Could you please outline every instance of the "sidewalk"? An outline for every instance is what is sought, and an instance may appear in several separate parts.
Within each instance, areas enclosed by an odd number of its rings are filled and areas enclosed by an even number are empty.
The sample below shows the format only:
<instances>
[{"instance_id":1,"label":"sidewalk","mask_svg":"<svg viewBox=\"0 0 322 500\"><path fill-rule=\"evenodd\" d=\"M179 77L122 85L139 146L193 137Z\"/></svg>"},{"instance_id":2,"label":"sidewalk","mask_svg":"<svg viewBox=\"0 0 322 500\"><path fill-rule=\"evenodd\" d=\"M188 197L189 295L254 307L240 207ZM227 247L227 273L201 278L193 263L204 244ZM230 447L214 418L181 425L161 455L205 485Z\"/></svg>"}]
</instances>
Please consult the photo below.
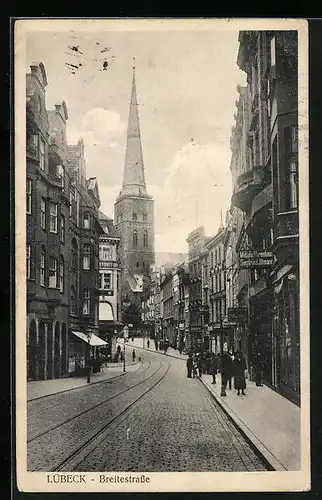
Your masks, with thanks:
<instances>
[{"instance_id":1,"label":"sidewalk","mask_svg":"<svg viewBox=\"0 0 322 500\"><path fill-rule=\"evenodd\" d=\"M142 365L137 361L133 363L128 355L126 358L126 372L123 372L123 363L112 363L102 367L100 373L92 373L90 378L91 380L90 384L87 383L87 377L69 377L49 380L33 381L27 383L27 401L31 401L35 399L50 395L68 391L74 389L84 386L89 386L93 384L101 382L105 380L116 378L128 372L134 372Z\"/></svg>"},{"instance_id":2,"label":"sidewalk","mask_svg":"<svg viewBox=\"0 0 322 500\"><path fill-rule=\"evenodd\" d=\"M149 351L156 352L161 354L165 354L163 350L160 350L156 351L154 342L155 341L150 339L150 346L148 349L147 344L147 339L146 337L143 341L143 338L135 338L133 343L130 338L126 345L128 347L133 349L137 348L144 349ZM185 360L189 357L185 354L181 354L181 356L177 350L170 347L169 347L166 355L169 356Z\"/></svg>"},{"instance_id":3,"label":"sidewalk","mask_svg":"<svg viewBox=\"0 0 322 500\"><path fill-rule=\"evenodd\" d=\"M247 381L246 396L237 396L232 384L232 390L227 390L227 397L220 397L220 388L221 378L218 374L216 386L212 384L212 376L204 374L200 380L211 393L224 410L261 453L276 471L292 471L301 470L301 409L297 406L267 386L257 387L254 382ZM188 355L179 355L178 351L169 347L167 355L186 360ZM130 339L127 345L143 349L143 338L135 338L133 344ZM155 352L154 341L150 340L150 350ZM145 349L147 350L147 339L145 339Z\"/></svg>"}]
</instances>

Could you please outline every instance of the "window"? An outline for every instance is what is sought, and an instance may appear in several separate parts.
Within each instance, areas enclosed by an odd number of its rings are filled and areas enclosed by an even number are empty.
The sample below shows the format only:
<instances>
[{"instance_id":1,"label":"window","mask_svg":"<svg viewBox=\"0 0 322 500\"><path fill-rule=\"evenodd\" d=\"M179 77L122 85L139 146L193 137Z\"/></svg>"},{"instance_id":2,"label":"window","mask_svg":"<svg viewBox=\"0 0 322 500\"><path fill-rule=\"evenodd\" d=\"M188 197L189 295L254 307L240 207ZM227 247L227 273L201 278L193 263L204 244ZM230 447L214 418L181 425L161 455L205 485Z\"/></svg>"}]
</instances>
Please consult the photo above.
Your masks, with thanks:
<instances>
[{"instance_id":1,"label":"window","mask_svg":"<svg viewBox=\"0 0 322 500\"><path fill-rule=\"evenodd\" d=\"M35 133L32 133L28 136L27 141L27 147L28 151L32 153L33 155L38 156L39 148L39 135Z\"/></svg>"},{"instance_id":2,"label":"window","mask_svg":"<svg viewBox=\"0 0 322 500\"><path fill-rule=\"evenodd\" d=\"M65 174L64 167L62 165L58 165L57 168L57 173L61 183L62 190L64 191L65 189Z\"/></svg>"},{"instance_id":3,"label":"window","mask_svg":"<svg viewBox=\"0 0 322 500\"><path fill-rule=\"evenodd\" d=\"M32 181L29 179L27 179L26 192L26 210L27 214L31 214L32 208Z\"/></svg>"},{"instance_id":4,"label":"window","mask_svg":"<svg viewBox=\"0 0 322 500\"><path fill-rule=\"evenodd\" d=\"M45 168L45 144L42 138L40 138L40 142L39 157L39 165L42 171L43 170L44 172Z\"/></svg>"},{"instance_id":5,"label":"window","mask_svg":"<svg viewBox=\"0 0 322 500\"><path fill-rule=\"evenodd\" d=\"M147 213L143 213L143 221L147 221Z\"/></svg>"},{"instance_id":6,"label":"window","mask_svg":"<svg viewBox=\"0 0 322 500\"><path fill-rule=\"evenodd\" d=\"M70 190L69 203L70 201L69 212L70 217L72 216L72 212L73 200L73 192L71 191Z\"/></svg>"},{"instance_id":7,"label":"window","mask_svg":"<svg viewBox=\"0 0 322 500\"><path fill-rule=\"evenodd\" d=\"M43 249L41 249L40 270L40 282L41 286L45 286L45 250Z\"/></svg>"},{"instance_id":8,"label":"window","mask_svg":"<svg viewBox=\"0 0 322 500\"><path fill-rule=\"evenodd\" d=\"M41 219L41 228L45 230L46 230L46 200L43 198L41 198L41 215L40 213Z\"/></svg>"},{"instance_id":9,"label":"window","mask_svg":"<svg viewBox=\"0 0 322 500\"><path fill-rule=\"evenodd\" d=\"M135 229L133 232L133 247L136 248L137 246L138 241L137 232Z\"/></svg>"},{"instance_id":10,"label":"window","mask_svg":"<svg viewBox=\"0 0 322 500\"><path fill-rule=\"evenodd\" d=\"M298 159L297 155L298 151L298 144L297 129L296 125L291 127L286 127L285 130L286 170L287 171L286 186L286 209L294 209L298 207Z\"/></svg>"},{"instance_id":11,"label":"window","mask_svg":"<svg viewBox=\"0 0 322 500\"><path fill-rule=\"evenodd\" d=\"M144 231L143 244L145 247L148 246L148 231L144 230L146 231Z\"/></svg>"},{"instance_id":12,"label":"window","mask_svg":"<svg viewBox=\"0 0 322 500\"><path fill-rule=\"evenodd\" d=\"M84 297L83 310L83 314L85 315L89 315L90 311L90 293L89 289L84 289Z\"/></svg>"},{"instance_id":13,"label":"window","mask_svg":"<svg viewBox=\"0 0 322 500\"><path fill-rule=\"evenodd\" d=\"M276 62L276 39L274 36L271 40L270 44L271 62L271 66L275 66Z\"/></svg>"},{"instance_id":14,"label":"window","mask_svg":"<svg viewBox=\"0 0 322 500\"><path fill-rule=\"evenodd\" d=\"M71 287L70 304L70 313L72 314L76 314L76 294L75 287L73 286Z\"/></svg>"},{"instance_id":15,"label":"window","mask_svg":"<svg viewBox=\"0 0 322 500\"><path fill-rule=\"evenodd\" d=\"M26 272L27 278L30 278L31 276L31 254L30 245L27 245L26 250Z\"/></svg>"},{"instance_id":16,"label":"window","mask_svg":"<svg viewBox=\"0 0 322 500\"><path fill-rule=\"evenodd\" d=\"M60 256L60 272L59 276L60 282L60 292L63 293L64 291L64 261L63 256Z\"/></svg>"},{"instance_id":17,"label":"window","mask_svg":"<svg viewBox=\"0 0 322 500\"><path fill-rule=\"evenodd\" d=\"M137 213L133 212L133 221L137 221Z\"/></svg>"},{"instance_id":18,"label":"window","mask_svg":"<svg viewBox=\"0 0 322 500\"><path fill-rule=\"evenodd\" d=\"M111 256L111 251L110 247L104 246L102 247L101 248L101 255L100 260L105 261L109 261Z\"/></svg>"},{"instance_id":19,"label":"window","mask_svg":"<svg viewBox=\"0 0 322 500\"><path fill-rule=\"evenodd\" d=\"M52 202L50 202L49 205L49 229L51 233L53 233L57 234L57 204Z\"/></svg>"},{"instance_id":20,"label":"window","mask_svg":"<svg viewBox=\"0 0 322 500\"><path fill-rule=\"evenodd\" d=\"M83 247L83 269L86 270L90 270L90 263L91 251L90 244L84 244Z\"/></svg>"},{"instance_id":21,"label":"window","mask_svg":"<svg viewBox=\"0 0 322 500\"><path fill-rule=\"evenodd\" d=\"M55 258L50 257L49 262L49 280L48 284L49 288L57 288L57 259Z\"/></svg>"},{"instance_id":22,"label":"window","mask_svg":"<svg viewBox=\"0 0 322 500\"><path fill-rule=\"evenodd\" d=\"M90 216L89 212L85 212L83 218L83 226L85 229L89 229L90 227Z\"/></svg>"},{"instance_id":23,"label":"window","mask_svg":"<svg viewBox=\"0 0 322 500\"><path fill-rule=\"evenodd\" d=\"M77 242L75 238L73 238L72 243L72 266L73 270L77 270L78 264L78 249Z\"/></svg>"},{"instance_id":24,"label":"window","mask_svg":"<svg viewBox=\"0 0 322 500\"><path fill-rule=\"evenodd\" d=\"M111 290L112 281L111 280L111 273L102 273L101 276L101 289L107 290Z\"/></svg>"},{"instance_id":25,"label":"window","mask_svg":"<svg viewBox=\"0 0 322 500\"><path fill-rule=\"evenodd\" d=\"M63 245L65 242L65 218L62 214L61 216L60 221L60 240Z\"/></svg>"}]
</instances>

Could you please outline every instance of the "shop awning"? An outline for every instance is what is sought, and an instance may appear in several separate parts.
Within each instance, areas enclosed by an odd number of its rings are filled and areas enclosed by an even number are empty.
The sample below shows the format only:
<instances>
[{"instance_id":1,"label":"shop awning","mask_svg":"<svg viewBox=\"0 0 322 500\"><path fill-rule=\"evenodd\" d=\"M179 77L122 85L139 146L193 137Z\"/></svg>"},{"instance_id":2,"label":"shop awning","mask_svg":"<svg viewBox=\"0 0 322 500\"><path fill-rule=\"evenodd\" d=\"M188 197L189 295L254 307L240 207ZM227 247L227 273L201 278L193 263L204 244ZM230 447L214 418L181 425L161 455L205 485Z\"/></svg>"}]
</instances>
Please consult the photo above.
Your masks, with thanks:
<instances>
[{"instance_id":1,"label":"shop awning","mask_svg":"<svg viewBox=\"0 0 322 500\"><path fill-rule=\"evenodd\" d=\"M85 333L77 331L72 331L72 333L80 339L92 346L100 346L107 345L107 341L106 343L105 341L94 334L91 334L90 341L89 339Z\"/></svg>"}]
</instances>

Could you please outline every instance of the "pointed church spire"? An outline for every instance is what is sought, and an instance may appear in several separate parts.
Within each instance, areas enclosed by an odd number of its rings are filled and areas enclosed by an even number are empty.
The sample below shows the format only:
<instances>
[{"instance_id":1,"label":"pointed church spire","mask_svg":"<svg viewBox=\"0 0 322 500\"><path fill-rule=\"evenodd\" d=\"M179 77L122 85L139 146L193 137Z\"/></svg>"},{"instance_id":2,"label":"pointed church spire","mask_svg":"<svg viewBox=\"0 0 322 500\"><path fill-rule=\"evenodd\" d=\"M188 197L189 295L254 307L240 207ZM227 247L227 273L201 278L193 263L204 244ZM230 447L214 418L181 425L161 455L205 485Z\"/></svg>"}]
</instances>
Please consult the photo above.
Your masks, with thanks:
<instances>
[{"instance_id":1,"label":"pointed church spire","mask_svg":"<svg viewBox=\"0 0 322 500\"><path fill-rule=\"evenodd\" d=\"M129 114L128 122L127 137L124 171L123 176L123 183L121 192L121 196L127 195L132 196L147 196L144 168L142 149L140 131L136 89L135 66L135 58L133 58L133 67L132 90Z\"/></svg>"}]
</instances>

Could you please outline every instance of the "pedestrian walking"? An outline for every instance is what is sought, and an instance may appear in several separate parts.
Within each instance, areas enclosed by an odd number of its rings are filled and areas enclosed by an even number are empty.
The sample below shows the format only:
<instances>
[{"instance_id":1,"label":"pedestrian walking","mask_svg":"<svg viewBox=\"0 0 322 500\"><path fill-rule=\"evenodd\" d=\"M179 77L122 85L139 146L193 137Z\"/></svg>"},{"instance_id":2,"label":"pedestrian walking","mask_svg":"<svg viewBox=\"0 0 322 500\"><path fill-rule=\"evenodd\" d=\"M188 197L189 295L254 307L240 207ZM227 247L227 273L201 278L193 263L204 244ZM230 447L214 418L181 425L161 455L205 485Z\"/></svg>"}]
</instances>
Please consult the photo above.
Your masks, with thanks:
<instances>
[{"instance_id":1,"label":"pedestrian walking","mask_svg":"<svg viewBox=\"0 0 322 500\"><path fill-rule=\"evenodd\" d=\"M135 349L133 349L132 354L132 358L134 363L136 356Z\"/></svg>"},{"instance_id":2,"label":"pedestrian walking","mask_svg":"<svg viewBox=\"0 0 322 500\"><path fill-rule=\"evenodd\" d=\"M147 347L149 350L150 346L150 341L148 338L147 343Z\"/></svg>"},{"instance_id":3,"label":"pedestrian walking","mask_svg":"<svg viewBox=\"0 0 322 500\"><path fill-rule=\"evenodd\" d=\"M263 362L263 358L259 349L256 354L254 359L255 377L256 386L260 386L259 387L263 386L262 382Z\"/></svg>"},{"instance_id":4,"label":"pedestrian walking","mask_svg":"<svg viewBox=\"0 0 322 500\"><path fill-rule=\"evenodd\" d=\"M196 354L193 358L193 378L197 377L197 373L198 363L197 365L198 359Z\"/></svg>"},{"instance_id":5,"label":"pedestrian walking","mask_svg":"<svg viewBox=\"0 0 322 500\"><path fill-rule=\"evenodd\" d=\"M198 374L199 378L202 378L203 369L203 365L204 361L201 355L199 356L198 357L197 362Z\"/></svg>"},{"instance_id":6,"label":"pedestrian walking","mask_svg":"<svg viewBox=\"0 0 322 500\"><path fill-rule=\"evenodd\" d=\"M237 352L234 361L234 384L235 388L237 391L237 395L240 395L240 391L242 391L242 394L245 395L246 383L245 375L246 367L246 362L244 357L242 353L241 352Z\"/></svg>"},{"instance_id":7,"label":"pedestrian walking","mask_svg":"<svg viewBox=\"0 0 322 500\"><path fill-rule=\"evenodd\" d=\"M193 363L193 359L191 355L190 353L186 363L187 369L187 378L191 378L192 377Z\"/></svg>"},{"instance_id":8,"label":"pedestrian walking","mask_svg":"<svg viewBox=\"0 0 322 500\"><path fill-rule=\"evenodd\" d=\"M229 355L231 359L230 370L229 376L228 379L228 389L231 390L232 388L232 383L233 371L233 367L235 356L234 352L231 348L229 351Z\"/></svg>"},{"instance_id":9,"label":"pedestrian walking","mask_svg":"<svg viewBox=\"0 0 322 500\"><path fill-rule=\"evenodd\" d=\"M214 353L213 352L210 358L210 363L209 374L212 375L213 379L212 384L216 385L216 376L218 367L217 364L217 359Z\"/></svg>"},{"instance_id":10,"label":"pedestrian walking","mask_svg":"<svg viewBox=\"0 0 322 500\"><path fill-rule=\"evenodd\" d=\"M230 356L228 352L226 351L222 353L221 360L221 396L227 396L226 392L227 384L228 380L231 378L232 368L232 361Z\"/></svg>"}]
</instances>

